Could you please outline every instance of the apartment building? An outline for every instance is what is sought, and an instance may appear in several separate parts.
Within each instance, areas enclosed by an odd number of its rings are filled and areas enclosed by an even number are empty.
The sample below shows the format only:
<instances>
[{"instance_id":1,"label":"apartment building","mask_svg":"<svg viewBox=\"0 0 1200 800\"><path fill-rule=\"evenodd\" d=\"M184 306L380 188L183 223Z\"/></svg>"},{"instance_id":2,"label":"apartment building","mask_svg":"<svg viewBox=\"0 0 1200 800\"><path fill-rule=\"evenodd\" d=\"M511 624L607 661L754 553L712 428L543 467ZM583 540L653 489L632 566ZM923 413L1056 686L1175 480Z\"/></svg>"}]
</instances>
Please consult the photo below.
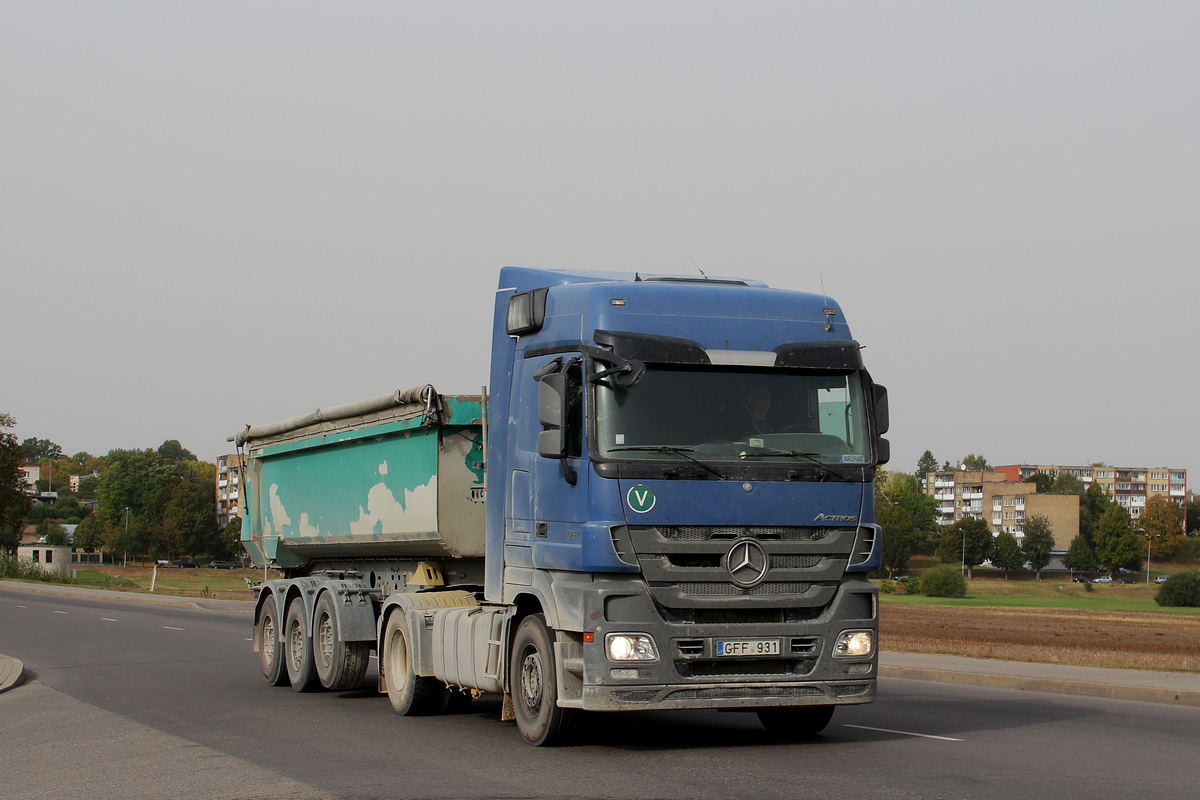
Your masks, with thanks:
<instances>
[{"instance_id":1,"label":"apartment building","mask_svg":"<svg viewBox=\"0 0 1200 800\"><path fill-rule=\"evenodd\" d=\"M1004 474L1008 481L1022 481L1035 474L1042 473L1056 477L1063 472L1073 475L1086 485L1098 484L1135 519L1145 510L1147 499L1156 494L1168 498L1184 509L1188 495L1186 470L1166 467L1125 467L1089 466L1038 465L1021 464L994 467L995 471Z\"/></svg>"},{"instance_id":2,"label":"apartment building","mask_svg":"<svg viewBox=\"0 0 1200 800\"><path fill-rule=\"evenodd\" d=\"M217 463L216 506L219 529L224 530L231 520L239 516L239 506L241 475L245 465L245 456L240 456L236 454L218 456Z\"/></svg>"},{"instance_id":3,"label":"apartment building","mask_svg":"<svg viewBox=\"0 0 1200 800\"><path fill-rule=\"evenodd\" d=\"M975 471L956 470L930 473L926 477L925 492L938 500L939 524L950 525L962 519L979 519L988 523L995 535L1003 531L1011 533L1020 541L1024 536L1023 527L1026 519L1036 514L1044 516L1049 520L1055 538L1055 549L1066 549L1079 530L1079 516L1080 500L1078 496L1038 494L1034 484L1010 480L1007 474L999 471Z\"/></svg>"},{"instance_id":4,"label":"apartment building","mask_svg":"<svg viewBox=\"0 0 1200 800\"><path fill-rule=\"evenodd\" d=\"M27 462L19 465L24 485L24 493L30 495L37 495L38 491L37 482L42 479L42 468L39 463Z\"/></svg>"}]
</instances>

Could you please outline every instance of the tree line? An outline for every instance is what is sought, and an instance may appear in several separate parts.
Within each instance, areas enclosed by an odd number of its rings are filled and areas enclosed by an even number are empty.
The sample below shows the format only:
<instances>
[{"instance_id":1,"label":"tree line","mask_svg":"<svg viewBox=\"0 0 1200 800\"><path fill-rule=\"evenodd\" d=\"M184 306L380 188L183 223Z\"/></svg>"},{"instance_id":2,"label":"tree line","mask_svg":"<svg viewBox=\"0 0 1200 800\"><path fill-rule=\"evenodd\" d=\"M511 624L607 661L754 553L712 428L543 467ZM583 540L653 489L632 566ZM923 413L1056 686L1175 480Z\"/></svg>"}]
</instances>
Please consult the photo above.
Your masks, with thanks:
<instances>
[{"instance_id":1,"label":"tree line","mask_svg":"<svg viewBox=\"0 0 1200 800\"><path fill-rule=\"evenodd\" d=\"M1009 531L995 535L983 519L962 519L949 526L938 525L938 502L925 492L925 476L940 469L932 453L927 449L919 459L915 476L900 472L877 476L875 487L875 518L883 530L883 562L889 576L903 570L914 553L938 556L944 563L963 564L972 578L974 567L987 562L1005 571L1027 568L1039 574L1049 563L1055 535L1050 522L1044 515L1031 515L1023 522L1021 543ZM1040 494L1076 494L1080 499L1079 526L1064 557L1064 565L1074 571L1090 571L1103 564L1107 569L1140 569L1148 546L1151 558L1169 558L1177 555L1186 542L1181 508L1161 495L1151 496L1137 521L1097 483L1087 484L1067 472L1054 476L1039 473L1026 480ZM959 462L973 471L991 469L984 456L971 454ZM1189 529L1199 524L1200 509L1192 502L1186 510ZM948 461L941 469L953 469Z\"/></svg>"},{"instance_id":2,"label":"tree line","mask_svg":"<svg viewBox=\"0 0 1200 800\"><path fill-rule=\"evenodd\" d=\"M33 523L50 544L67 544L65 525L76 525L72 544L85 551L101 550L116 558L140 557L173 559L180 556L227 556L237 551L236 525L223 536L218 529L215 504L216 480L215 465L199 460L177 440L166 440L158 449L115 449L100 457L82 452L69 456L51 440L32 438L19 443L14 435L2 429L15 426L12 416L0 413L0 551L15 552L25 528ZM44 467L38 490L59 493L54 503L37 503L26 494L20 465L32 461ZM70 476L80 476L77 493L70 491ZM96 500L95 512L89 514L85 502Z\"/></svg>"}]
</instances>

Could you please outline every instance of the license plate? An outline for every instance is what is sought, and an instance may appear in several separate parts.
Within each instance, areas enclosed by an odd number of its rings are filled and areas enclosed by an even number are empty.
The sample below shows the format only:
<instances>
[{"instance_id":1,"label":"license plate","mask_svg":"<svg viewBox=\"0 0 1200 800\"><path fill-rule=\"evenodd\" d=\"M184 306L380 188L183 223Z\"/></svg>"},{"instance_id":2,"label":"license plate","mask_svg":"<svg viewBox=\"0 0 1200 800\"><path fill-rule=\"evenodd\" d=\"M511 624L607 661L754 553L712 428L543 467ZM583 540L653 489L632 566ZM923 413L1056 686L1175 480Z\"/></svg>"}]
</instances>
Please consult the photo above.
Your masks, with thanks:
<instances>
[{"instance_id":1,"label":"license plate","mask_svg":"<svg viewBox=\"0 0 1200 800\"><path fill-rule=\"evenodd\" d=\"M718 656L751 656L780 655L780 639L747 639L745 640L716 641L716 652Z\"/></svg>"}]
</instances>

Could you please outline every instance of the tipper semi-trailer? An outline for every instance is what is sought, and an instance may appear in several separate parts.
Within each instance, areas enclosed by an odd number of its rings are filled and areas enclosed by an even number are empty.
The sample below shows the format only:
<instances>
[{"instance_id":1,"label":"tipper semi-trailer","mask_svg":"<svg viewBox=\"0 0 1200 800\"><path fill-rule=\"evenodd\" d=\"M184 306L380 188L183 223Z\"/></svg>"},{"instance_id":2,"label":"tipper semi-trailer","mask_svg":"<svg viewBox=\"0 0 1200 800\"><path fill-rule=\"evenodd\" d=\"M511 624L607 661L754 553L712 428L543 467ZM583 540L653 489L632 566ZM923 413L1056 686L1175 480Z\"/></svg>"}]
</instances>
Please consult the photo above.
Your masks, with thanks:
<instances>
[{"instance_id":1,"label":"tipper semi-trailer","mask_svg":"<svg viewBox=\"0 0 1200 800\"><path fill-rule=\"evenodd\" d=\"M870 379L838 304L821 295L771 289L760 281L514 268L501 269L495 304L489 386L478 395L441 395L429 384L243 431L232 437L244 452L242 544L255 562L274 565L284 577L262 583L255 611L254 643L266 681L298 690L353 688L363 682L372 650L379 655L379 688L402 715L436 714L486 692L504 695L503 712L531 745L563 742L581 711L714 708L756 712L765 728L784 737L820 732L838 705L868 703L876 698L878 594L867 574L880 567L882 542L873 507L873 472L889 458L887 392Z\"/></svg>"}]
</instances>

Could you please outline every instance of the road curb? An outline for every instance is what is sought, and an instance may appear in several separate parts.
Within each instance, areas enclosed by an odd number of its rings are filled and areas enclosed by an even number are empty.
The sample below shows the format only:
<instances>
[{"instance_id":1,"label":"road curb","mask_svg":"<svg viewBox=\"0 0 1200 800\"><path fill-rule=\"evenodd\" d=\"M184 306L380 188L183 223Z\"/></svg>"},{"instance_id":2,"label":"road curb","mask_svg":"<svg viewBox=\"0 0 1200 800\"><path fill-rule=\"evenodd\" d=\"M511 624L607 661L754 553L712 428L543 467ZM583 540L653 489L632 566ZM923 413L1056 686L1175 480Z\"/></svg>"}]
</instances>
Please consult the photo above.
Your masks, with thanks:
<instances>
[{"instance_id":1,"label":"road curb","mask_svg":"<svg viewBox=\"0 0 1200 800\"><path fill-rule=\"evenodd\" d=\"M11 657L0 655L0 694L24 683L25 677L23 663L19 660Z\"/></svg>"},{"instance_id":2,"label":"road curb","mask_svg":"<svg viewBox=\"0 0 1200 800\"><path fill-rule=\"evenodd\" d=\"M1109 684L964 672L912 667L880 666L879 673L881 677L901 678L962 685L978 686L1122 700L1127 700L1196 707L1200 707L1200 692L1174 690L1163 688Z\"/></svg>"}]
</instances>

